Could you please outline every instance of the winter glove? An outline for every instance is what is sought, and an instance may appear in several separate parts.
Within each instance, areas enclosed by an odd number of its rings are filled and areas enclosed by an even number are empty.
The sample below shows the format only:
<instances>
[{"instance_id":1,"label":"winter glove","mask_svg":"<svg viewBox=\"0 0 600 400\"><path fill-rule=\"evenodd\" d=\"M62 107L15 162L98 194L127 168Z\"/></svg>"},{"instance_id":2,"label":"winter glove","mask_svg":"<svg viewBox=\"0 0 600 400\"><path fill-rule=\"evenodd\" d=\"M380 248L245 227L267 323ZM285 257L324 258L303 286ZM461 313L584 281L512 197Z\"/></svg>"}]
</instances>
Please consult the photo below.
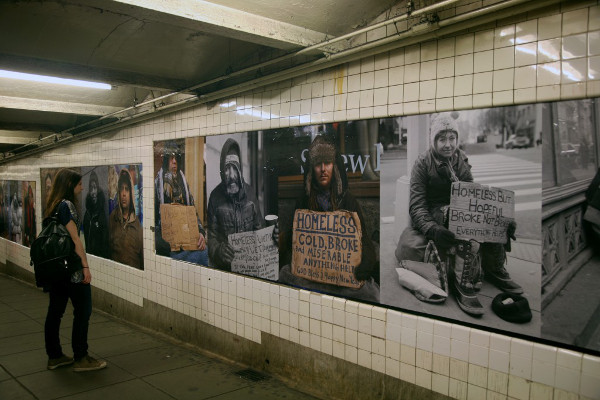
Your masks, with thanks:
<instances>
[{"instance_id":1,"label":"winter glove","mask_svg":"<svg viewBox=\"0 0 600 400\"><path fill-rule=\"evenodd\" d=\"M363 281L368 280L371 276L371 272L370 268L362 263L354 269L354 273L355 277L358 281Z\"/></svg>"},{"instance_id":2,"label":"winter glove","mask_svg":"<svg viewBox=\"0 0 600 400\"><path fill-rule=\"evenodd\" d=\"M427 236L434 241L437 246L443 248L449 248L455 245L456 239L455 234L447 229L441 226L437 225L429 229Z\"/></svg>"},{"instance_id":3,"label":"winter glove","mask_svg":"<svg viewBox=\"0 0 600 400\"><path fill-rule=\"evenodd\" d=\"M507 228L507 238L509 239L516 240L516 238L515 234L517 226L517 223L513 220L514 221L510 221Z\"/></svg>"}]
</instances>

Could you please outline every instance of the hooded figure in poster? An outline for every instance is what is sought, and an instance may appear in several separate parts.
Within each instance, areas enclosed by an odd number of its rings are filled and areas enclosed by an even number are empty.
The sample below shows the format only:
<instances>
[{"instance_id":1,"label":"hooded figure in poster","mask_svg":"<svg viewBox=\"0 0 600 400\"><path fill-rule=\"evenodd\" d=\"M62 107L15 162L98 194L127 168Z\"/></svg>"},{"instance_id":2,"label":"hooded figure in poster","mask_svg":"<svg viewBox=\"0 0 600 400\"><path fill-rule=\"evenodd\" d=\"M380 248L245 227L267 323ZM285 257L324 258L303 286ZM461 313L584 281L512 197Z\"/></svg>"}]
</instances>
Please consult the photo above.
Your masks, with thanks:
<instances>
[{"instance_id":1,"label":"hooded figure in poster","mask_svg":"<svg viewBox=\"0 0 600 400\"><path fill-rule=\"evenodd\" d=\"M205 238L206 233L199 219L197 221L200 237L198 245L198 250L171 250L171 244L166 241L162 235L162 229L160 209L160 204L181 204L187 206L194 206L194 200L184 173L182 169L183 163L183 155L181 149L175 141L169 141L164 144L163 155L163 163L155 179L155 219L156 223L155 238L156 254L169 257L180 260L202 265L208 265L208 254L206 249Z\"/></svg>"},{"instance_id":2,"label":"hooded figure in poster","mask_svg":"<svg viewBox=\"0 0 600 400\"><path fill-rule=\"evenodd\" d=\"M106 258L108 257L108 223L105 212L106 199L104 193L99 185L98 177L95 171L91 171L89 181L89 190L85 200L85 212L83 222L83 227L86 250L87 253Z\"/></svg>"},{"instance_id":3,"label":"hooded figure in poster","mask_svg":"<svg viewBox=\"0 0 600 400\"><path fill-rule=\"evenodd\" d=\"M125 168L119 173L118 186L118 204L109 217L109 238L111 258L116 261L142 270L144 266L143 251L143 234L142 227L139 220L136 215L132 179L129 170Z\"/></svg>"},{"instance_id":4,"label":"hooded figure in poster","mask_svg":"<svg viewBox=\"0 0 600 400\"><path fill-rule=\"evenodd\" d=\"M397 260L423 261L427 244L432 239L444 260L448 254L455 254L455 261L451 263L450 273L454 277L449 280L456 294L457 301L461 309L470 315L482 315L484 310L477 297L477 293L482 284L482 267L486 278L503 291L515 294L523 293L522 287L512 281L504 266L506 255L504 245L497 243L480 243L471 241L457 240L453 232L447 229L447 215L452 183L457 182L474 182L467 156L458 146L459 129L456 121L449 113L442 113L433 118L430 129L431 147L418 157L411 172L409 213L412 223L401 235L396 252ZM517 223L511 222L507 234L509 238L513 238Z\"/></svg>"},{"instance_id":5,"label":"hooded figure in poster","mask_svg":"<svg viewBox=\"0 0 600 400\"><path fill-rule=\"evenodd\" d=\"M23 222L22 219L23 215L22 204L20 200L18 199L16 185L15 186L14 192L10 207L11 234L11 240L17 243L22 244L22 226Z\"/></svg>"},{"instance_id":6,"label":"hooded figure in poster","mask_svg":"<svg viewBox=\"0 0 600 400\"><path fill-rule=\"evenodd\" d=\"M240 147L236 141L230 138L225 143L221 151L220 162L220 170L221 182L213 190L210 195L207 212L208 216L208 241L209 257L212 266L225 270L231 270L231 263L234 257L234 252L228 241L228 234L260 230L264 226L262 214L255 198L251 187L244 181L242 168Z\"/></svg>"},{"instance_id":7,"label":"hooded figure in poster","mask_svg":"<svg viewBox=\"0 0 600 400\"><path fill-rule=\"evenodd\" d=\"M32 187L28 183L27 188L27 193L24 200L24 231L23 244L28 247L30 247L32 242L36 239L36 228L35 205L35 196Z\"/></svg>"},{"instance_id":8,"label":"hooded figure in poster","mask_svg":"<svg viewBox=\"0 0 600 400\"><path fill-rule=\"evenodd\" d=\"M361 206L355 197L349 192L347 177L343 160L334 143L328 138L324 136L317 136L308 148L308 155L304 175L304 195L297 201L295 209L307 209L313 211L328 212L342 210L357 213L363 232L361 239L362 254L361 263L353 270L356 280L365 282L361 289L356 289L333 285L313 282L292 274L290 270L293 228L291 219L290 226L282 227L280 258L280 263L283 267L280 272L280 281L287 284L319 290L335 295L377 302L379 301L379 285L374 279L378 274L379 265L374 245L366 230L366 225Z\"/></svg>"}]
</instances>

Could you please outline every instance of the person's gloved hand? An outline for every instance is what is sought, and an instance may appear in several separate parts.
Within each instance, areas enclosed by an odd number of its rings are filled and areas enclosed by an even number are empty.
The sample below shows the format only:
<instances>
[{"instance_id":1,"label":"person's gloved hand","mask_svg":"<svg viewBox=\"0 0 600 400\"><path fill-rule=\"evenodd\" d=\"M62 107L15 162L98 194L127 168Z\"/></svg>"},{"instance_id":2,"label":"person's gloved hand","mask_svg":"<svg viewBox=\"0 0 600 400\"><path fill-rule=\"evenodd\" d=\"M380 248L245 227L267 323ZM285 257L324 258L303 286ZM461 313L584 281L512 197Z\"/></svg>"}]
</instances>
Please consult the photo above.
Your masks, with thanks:
<instances>
[{"instance_id":1,"label":"person's gloved hand","mask_svg":"<svg viewBox=\"0 0 600 400\"><path fill-rule=\"evenodd\" d=\"M354 274L355 278L359 281L363 281L367 280L371 277L371 273L370 268L367 267L369 266L363 265L362 263L354 269Z\"/></svg>"},{"instance_id":2,"label":"person's gloved hand","mask_svg":"<svg viewBox=\"0 0 600 400\"><path fill-rule=\"evenodd\" d=\"M516 240L515 232L516 232L517 225L516 221L513 220L509 222L507 229L507 238L509 239Z\"/></svg>"},{"instance_id":3,"label":"person's gloved hand","mask_svg":"<svg viewBox=\"0 0 600 400\"><path fill-rule=\"evenodd\" d=\"M222 257L224 261L228 264L231 264L234 258L235 254L233 247L231 247L228 243L224 243L222 246Z\"/></svg>"},{"instance_id":4,"label":"person's gloved hand","mask_svg":"<svg viewBox=\"0 0 600 400\"><path fill-rule=\"evenodd\" d=\"M438 247L445 248L449 248L455 245L456 241L455 234L447 229L438 225L433 227L428 231L428 235L435 243Z\"/></svg>"}]
</instances>

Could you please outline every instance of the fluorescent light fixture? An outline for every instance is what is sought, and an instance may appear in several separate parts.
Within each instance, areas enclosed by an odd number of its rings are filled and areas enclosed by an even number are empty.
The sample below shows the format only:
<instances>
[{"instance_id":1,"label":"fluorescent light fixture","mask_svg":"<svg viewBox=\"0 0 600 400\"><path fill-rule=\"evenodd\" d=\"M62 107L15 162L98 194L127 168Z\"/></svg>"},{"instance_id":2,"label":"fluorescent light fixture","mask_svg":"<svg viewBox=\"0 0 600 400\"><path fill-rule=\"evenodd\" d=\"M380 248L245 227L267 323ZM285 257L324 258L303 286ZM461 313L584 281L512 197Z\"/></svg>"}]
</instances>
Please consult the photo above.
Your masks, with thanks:
<instances>
[{"instance_id":1,"label":"fluorescent light fixture","mask_svg":"<svg viewBox=\"0 0 600 400\"><path fill-rule=\"evenodd\" d=\"M111 90L111 85L103 83L70 79L39 75L16 72L4 70L0 70L0 78L6 78L23 80L35 82L49 83L82 87L88 88L108 90Z\"/></svg>"}]
</instances>

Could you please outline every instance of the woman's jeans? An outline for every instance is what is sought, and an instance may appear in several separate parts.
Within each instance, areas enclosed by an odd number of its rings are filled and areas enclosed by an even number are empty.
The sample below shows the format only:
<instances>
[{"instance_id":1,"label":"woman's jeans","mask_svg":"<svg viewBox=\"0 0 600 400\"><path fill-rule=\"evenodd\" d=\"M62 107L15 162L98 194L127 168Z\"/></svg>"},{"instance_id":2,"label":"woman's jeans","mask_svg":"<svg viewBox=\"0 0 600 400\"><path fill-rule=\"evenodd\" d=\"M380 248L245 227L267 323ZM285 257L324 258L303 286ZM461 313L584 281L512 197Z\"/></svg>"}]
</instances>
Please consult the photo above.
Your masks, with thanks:
<instances>
[{"instance_id":1,"label":"woman's jeans","mask_svg":"<svg viewBox=\"0 0 600 400\"><path fill-rule=\"evenodd\" d=\"M71 339L74 359L78 360L87 355L88 345L87 341L89 321L92 309L91 288L90 284L75 283L66 282L52 285L49 290L49 296L50 300L45 323L45 340L46 352L49 358L59 358L63 354L60 342L59 332L62 317L65 311L68 300L70 297L73 307L73 316L72 337Z\"/></svg>"}]
</instances>

